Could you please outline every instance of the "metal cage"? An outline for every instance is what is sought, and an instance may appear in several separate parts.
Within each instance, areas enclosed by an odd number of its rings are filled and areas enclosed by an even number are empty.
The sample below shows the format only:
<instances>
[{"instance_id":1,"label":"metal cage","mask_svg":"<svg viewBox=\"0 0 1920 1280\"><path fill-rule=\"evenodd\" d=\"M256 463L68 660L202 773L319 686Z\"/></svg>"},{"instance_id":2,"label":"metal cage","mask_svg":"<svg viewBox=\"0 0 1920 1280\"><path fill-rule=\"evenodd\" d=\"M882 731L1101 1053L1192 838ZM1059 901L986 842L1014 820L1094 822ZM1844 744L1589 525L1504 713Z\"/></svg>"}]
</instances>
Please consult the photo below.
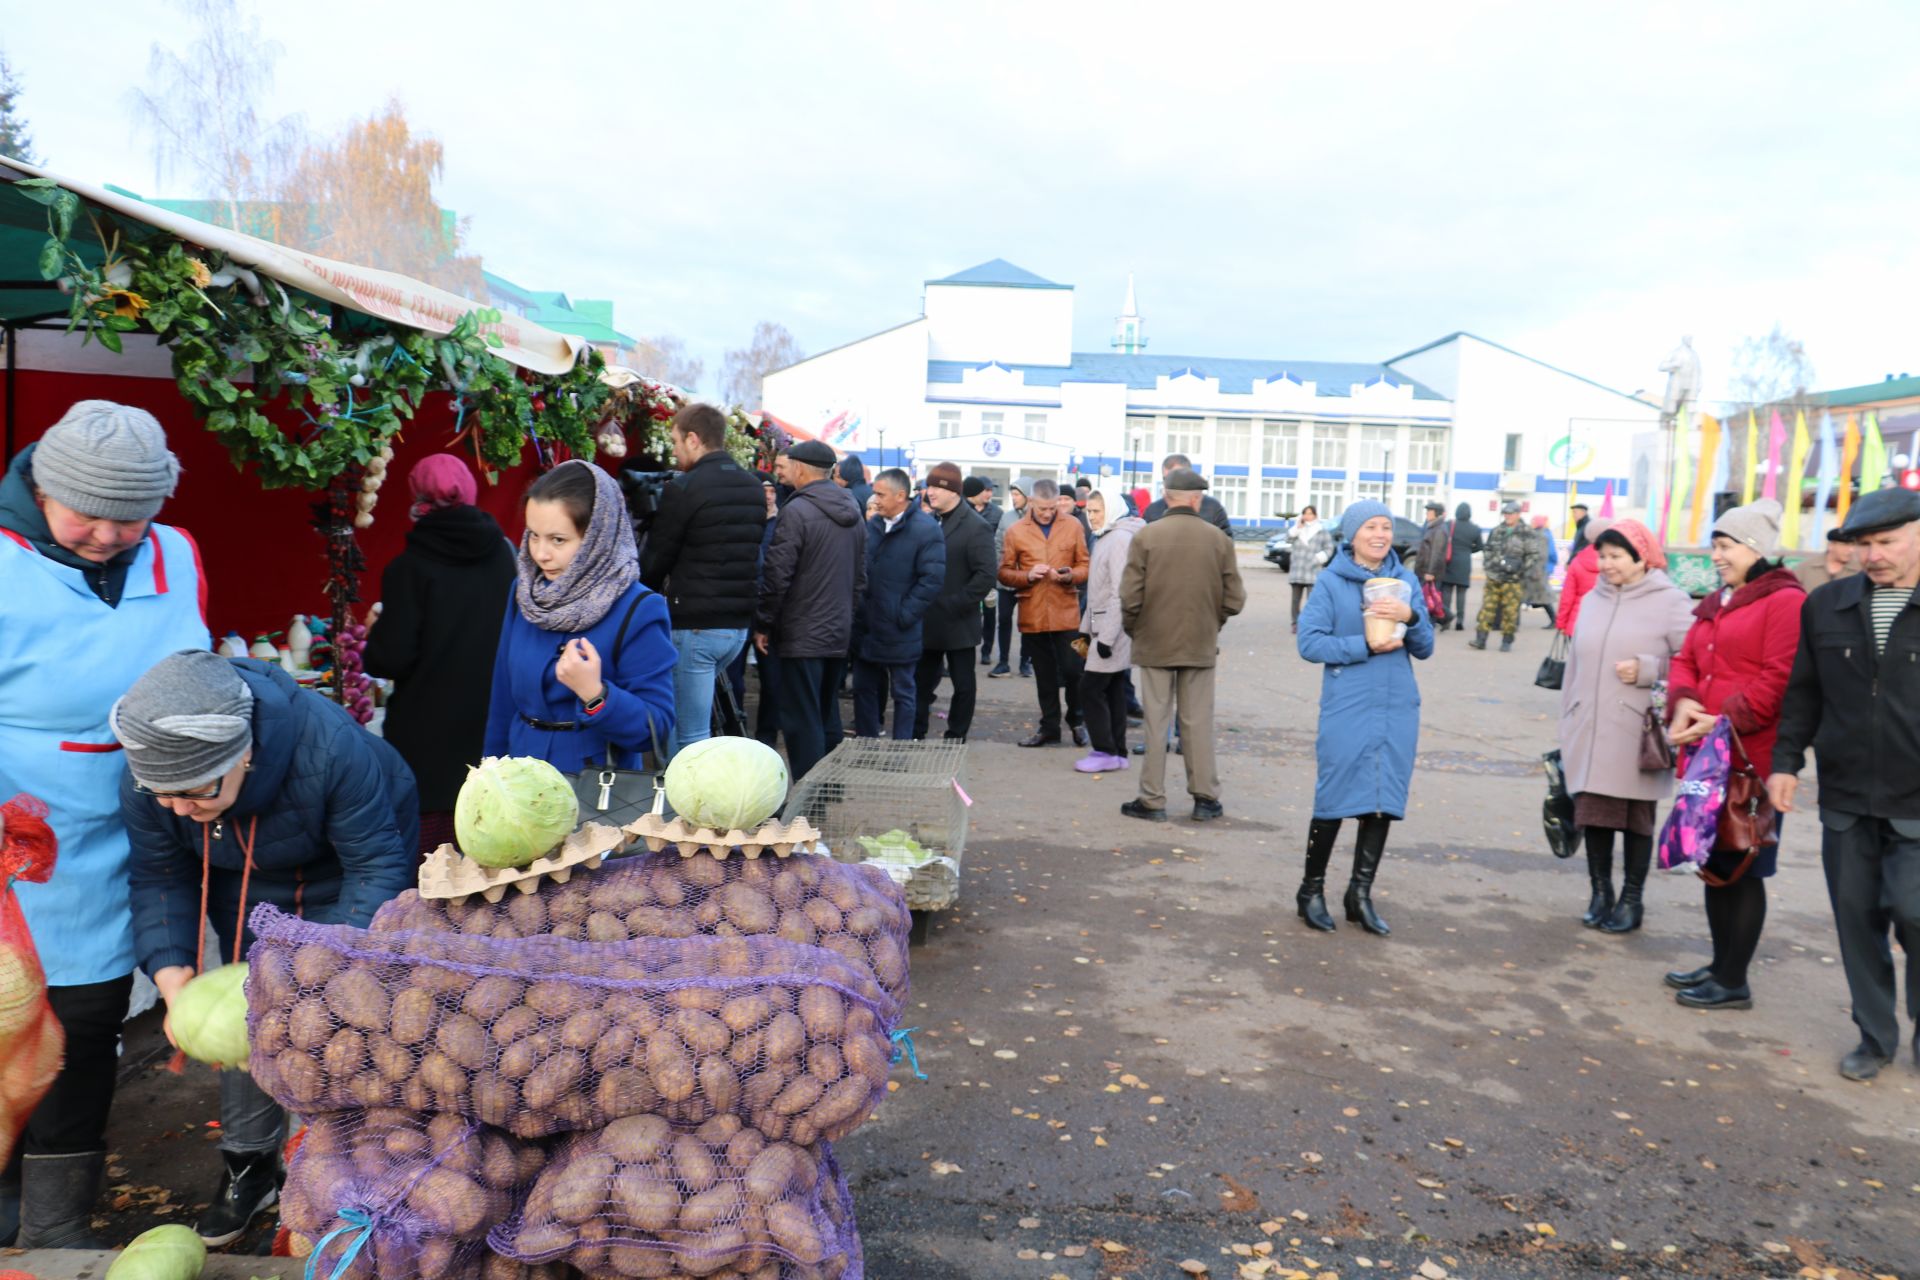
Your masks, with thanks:
<instances>
[{"instance_id":1,"label":"metal cage","mask_svg":"<svg viewBox=\"0 0 1920 1280\"><path fill-rule=\"evenodd\" d=\"M836 860L854 863L873 861L904 886L909 906L916 910L936 910L951 906L958 896L960 862L968 831L969 800L964 791L966 744L958 742L847 738L794 786L783 815L789 821L802 816L816 826ZM910 867L884 854L883 837L902 832L932 856Z\"/></svg>"}]
</instances>

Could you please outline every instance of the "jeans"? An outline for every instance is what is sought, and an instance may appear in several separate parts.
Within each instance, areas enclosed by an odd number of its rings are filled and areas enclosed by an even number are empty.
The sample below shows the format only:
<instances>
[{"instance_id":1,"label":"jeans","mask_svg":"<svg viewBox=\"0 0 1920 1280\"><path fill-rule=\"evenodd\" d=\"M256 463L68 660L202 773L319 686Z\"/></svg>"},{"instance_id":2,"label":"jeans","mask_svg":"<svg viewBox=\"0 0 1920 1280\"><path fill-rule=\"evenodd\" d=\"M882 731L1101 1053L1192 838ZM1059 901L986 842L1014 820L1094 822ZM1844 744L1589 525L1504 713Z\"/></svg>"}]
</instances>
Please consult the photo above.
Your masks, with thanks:
<instances>
[{"instance_id":1,"label":"jeans","mask_svg":"<svg viewBox=\"0 0 1920 1280\"><path fill-rule=\"evenodd\" d=\"M117 1080L119 1043L133 981L129 975L93 984L48 987L51 1008L65 1031L65 1059L51 1087L29 1116L22 1136L21 1150L34 1155L74 1155L105 1150L108 1118Z\"/></svg>"},{"instance_id":2,"label":"jeans","mask_svg":"<svg viewBox=\"0 0 1920 1280\"><path fill-rule=\"evenodd\" d=\"M912 737L917 696L914 663L881 665L856 658L852 662L855 734L862 737L882 737L886 699L890 694L893 704L892 739L904 740Z\"/></svg>"},{"instance_id":3,"label":"jeans","mask_svg":"<svg viewBox=\"0 0 1920 1280\"><path fill-rule=\"evenodd\" d=\"M934 695L942 676L943 666L951 678L952 691L945 735L947 739L964 740L968 735L975 708L977 693L977 673L973 663L973 650L969 647L955 650L929 650L924 652L916 671L916 702L913 720L913 738L924 739L929 735Z\"/></svg>"},{"instance_id":4,"label":"jeans","mask_svg":"<svg viewBox=\"0 0 1920 1280\"><path fill-rule=\"evenodd\" d=\"M790 778L797 782L816 764L840 744L843 734L837 694L848 662L844 657L782 657L779 664L780 724L786 739Z\"/></svg>"},{"instance_id":5,"label":"jeans","mask_svg":"<svg viewBox=\"0 0 1920 1280\"><path fill-rule=\"evenodd\" d=\"M672 641L679 655L674 672L676 715L674 728L669 738L669 758L683 747L710 738L715 686L719 673L725 670L747 640L745 628L673 630Z\"/></svg>"},{"instance_id":6,"label":"jeans","mask_svg":"<svg viewBox=\"0 0 1920 1280\"><path fill-rule=\"evenodd\" d=\"M1064 693L1067 724L1076 726L1082 724L1081 690L1082 660L1070 645L1077 632L1070 631L1022 633L1023 655L1032 661L1040 714L1039 732L1042 736L1058 738L1061 732L1060 703Z\"/></svg>"},{"instance_id":7,"label":"jeans","mask_svg":"<svg viewBox=\"0 0 1920 1280\"><path fill-rule=\"evenodd\" d=\"M1112 672L1084 672L1082 680L1082 704L1092 749L1103 754L1122 757L1127 755L1127 704L1130 669Z\"/></svg>"},{"instance_id":8,"label":"jeans","mask_svg":"<svg viewBox=\"0 0 1920 1280\"><path fill-rule=\"evenodd\" d=\"M240 1155L255 1155L278 1150L286 1139L286 1112L265 1093L243 1068L231 1068L219 1072L219 1087L221 1126L220 1150Z\"/></svg>"}]
</instances>

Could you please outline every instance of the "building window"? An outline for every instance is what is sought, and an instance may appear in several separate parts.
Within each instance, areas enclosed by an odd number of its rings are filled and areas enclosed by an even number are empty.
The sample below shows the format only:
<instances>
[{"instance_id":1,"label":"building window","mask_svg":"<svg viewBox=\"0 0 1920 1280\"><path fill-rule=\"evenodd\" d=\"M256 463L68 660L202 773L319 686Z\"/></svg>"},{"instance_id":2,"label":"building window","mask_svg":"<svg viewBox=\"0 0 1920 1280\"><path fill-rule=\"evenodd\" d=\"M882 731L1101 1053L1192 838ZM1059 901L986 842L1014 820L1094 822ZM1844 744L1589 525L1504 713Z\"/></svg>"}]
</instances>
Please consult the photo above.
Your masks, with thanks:
<instances>
[{"instance_id":1,"label":"building window","mask_svg":"<svg viewBox=\"0 0 1920 1280\"><path fill-rule=\"evenodd\" d=\"M1507 471L1517 471L1521 469L1523 435L1519 433L1508 433L1505 438L1504 464L1503 469Z\"/></svg>"},{"instance_id":2,"label":"building window","mask_svg":"<svg viewBox=\"0 0 1920 1280\"><path fill-rule=\"evenodd\" d=\"M1251 464L1252 446L1252 420L1244 418L1220 418L1216 422L1215 447L1212 460L1217 464L1246 466Z\"/></svg>"},{"instance_id":3,"label":"building window","mask_svg":"<svg viewBox=\"0 0 1920 1280\"><path fill-rule=\"evenodd\" d=\"M1128 416L1126 423L1127 438L1126 443L1128 459L1151 459L1154 452L1154 432L1155 420L1148 416Z\"/></svg>"},{"instance_id":4,"label":"building window","mask_svg":"<svg viewBox=\"0 0 1920 1280\"><path fill-rule=\"evenodd\" d=\"M1312 441L1312 467L1317 468L1345 468L1347 464L1347 450L1346 427L1340 424L1316 424Z\"/></svg>"},{"instance_id":5,"label":"building window","mask_svg":"<svg viewBox=\"0 0 1920 1280\"><path fill-rule=\"evenodd\" d=\"M1314 480L1308 487L1307 505L1313 506L1321 519L1336 522L1346 503L1346 486L1342 481Z\"/></svg>"},{"instance_id":6,"label":"building window","mask_svg":"<svg viewBox=\"0 0 1920 1280\"><path fill-rule=\"evenodd\" d=\"M1391 471L1397 434L1395 428L1388 426L1367 425L1360 428L1358 467L1363 470Z\"/></svg>"},{"instance_id":7,"label":"building window","mask_svg":"<svg viewBox=\"0 0 1920 1280\"><path fill-rule=\"evenodd\" d=\"M983 411L981 415L981 429L984 434L999 434L1003 429L1004 415L1003 411Z\"/></svg>"},{"instance_id":8,"label":"building window","mask_svg":"<svg viewBox=\"0 0 1920 1280\"><path fill-rule=\"evenodd\" d=\"M955 437L961 434L961 413L957 410L939 410L938 415L938 424L937 435L941 438Z\"/></svg>"},{"instance_id":9,"label":"building window","mask_svg":"<svg viewBox=\"0 0 1920 1280\"><path fill-rule=\"evenodd\" d=\"M1385 504L1389 501L1391 486L1387 482L1360 481L1355 484L1355 502L1375 501Z\"/></svg>"},{"instance_id":10,"label":"building window","mask_svg":"<svg viewBox=\"0 0 1920 1280\"><path fill-rule=\"evenodd\" d=\"M1299 449L1301 425L1298 421L1263 421L1260 434L1263 466L1282 466L1297 467L1299 463Z\"/></svg>"},{"instance_id":11,"label":"building window","mask_svg":"<svg viewBox=\"0 0 1920 1280\"><path fill-rule=\"evenodd\" d=\"M1247 517L1248 478L1241 476L1216 476L1210 478L1209 482L1212 494L1224 507L1229 517L1243 519Z\"/></svg>"},{"instance_id":12,"label":"building window","mask_svg":"<svg viewBox=\"0 0 1920 1280\"><path fill-rule=\"evenodd\" d=\"M1441 429L1425 428L1413 428L1409 433L1405 471L1437 474L1446 470L1445 460L1447 432Z\"/></svg>"},{"instance_id":13,"label":"building window","mask_svg":"<svg viewBox=\"0 0 1920 1280\"><path fill-rule=\"evenodd\" d=\"M1270 477L1262 479L1260 493L1260 519L1271 519L1290 516L1295 512L1293 501L1295 489L1295 481L1285 478Z\"/></svg>"},{"instance_id":14,"label":"building window","mask_svg":"<svg viewBox=\"0 0 1920 1280\"><path fill-rule=\"evenodd\" d=\"M1424 523L1426 518L1425 503L1437 497L1437 486L1432 484L1410 484L1405 486L1402 504L1402 513L1405 517L1418 523Z\"/></svg>"},{"instance_id":15,"label":"building window","mask_svg":"<svg viewBox=\"0 0 1920 1280\"><path fill-rule=\"evenodd\" d=\"M1028 440L1044 442L1046 438L1047 414L1029 412L1024 415L1024 437Z\"/></svg>"},{"instance_id":16,"label":"building window","mask_svg":"<svg viewBox=\"0 0 1920 1280\"><path fill-rule=\"evenodd\" d=\"M1202 456L1204 444L1204 419L1170 418L1167 422L1166 454L1180 453L1185 455L1191 460L1197 460Z\"/></svg>"}]
</instances>

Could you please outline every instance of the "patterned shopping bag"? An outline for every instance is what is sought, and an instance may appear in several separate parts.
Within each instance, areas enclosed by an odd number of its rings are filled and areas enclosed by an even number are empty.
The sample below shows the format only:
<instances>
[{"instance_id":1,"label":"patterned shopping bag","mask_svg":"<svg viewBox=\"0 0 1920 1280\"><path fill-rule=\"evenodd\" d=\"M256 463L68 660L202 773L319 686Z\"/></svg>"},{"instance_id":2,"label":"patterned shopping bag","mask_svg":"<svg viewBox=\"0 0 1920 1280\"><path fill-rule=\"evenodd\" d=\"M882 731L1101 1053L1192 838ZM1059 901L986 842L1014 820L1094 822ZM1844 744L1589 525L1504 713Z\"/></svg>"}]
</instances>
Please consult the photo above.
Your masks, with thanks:
<instances>
[{"instance_id":1,"label":"patterned shopping bag","mask_svg":"<svg viewBox=\"0 0 1920 1280\"><path fill-rule=\"evenodd\" d=\"M1707 737L1698 744L1682 770L1673 805L1659 836L1659 866L1669 870L1704 865L1716 842L1720 810L1725 802L1732 765L1732 729L1726 718L1720 717Z\"/></svg>"}]
</instances>

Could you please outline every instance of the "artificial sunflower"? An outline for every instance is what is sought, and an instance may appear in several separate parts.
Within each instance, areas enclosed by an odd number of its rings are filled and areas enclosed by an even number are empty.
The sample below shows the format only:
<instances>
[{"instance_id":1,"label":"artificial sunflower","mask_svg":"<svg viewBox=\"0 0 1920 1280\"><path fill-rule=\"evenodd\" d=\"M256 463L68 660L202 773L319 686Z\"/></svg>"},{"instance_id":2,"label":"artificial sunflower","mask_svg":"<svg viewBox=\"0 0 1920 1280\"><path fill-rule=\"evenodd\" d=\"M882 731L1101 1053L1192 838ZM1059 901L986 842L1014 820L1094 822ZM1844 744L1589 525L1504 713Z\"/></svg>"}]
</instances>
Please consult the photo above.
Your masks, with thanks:
<instances>
[{"instance_id":1,"label":"artificial sunflower","mask_svg":"<svg viewBox=\"0 0 1920 1280\"><path fill-rule=\"evenodd\" d=\"M137 320L142 312L152 305L140 295L129 290L109 287L105 291L101 301L111 306L114 315L130 319Z\"/></svg>"},{"instance_id":2,"label":"artificial sunflower","mask_svg":"<svg viewBox=\"0 0 1920 1280\"><path fill-rule=\"evenodd\" d=\"M212 276L208 267L200 260L189 257L187 261L190 281L194 287L204 289L211 284Z\"/></svg>"}]
</instances>

